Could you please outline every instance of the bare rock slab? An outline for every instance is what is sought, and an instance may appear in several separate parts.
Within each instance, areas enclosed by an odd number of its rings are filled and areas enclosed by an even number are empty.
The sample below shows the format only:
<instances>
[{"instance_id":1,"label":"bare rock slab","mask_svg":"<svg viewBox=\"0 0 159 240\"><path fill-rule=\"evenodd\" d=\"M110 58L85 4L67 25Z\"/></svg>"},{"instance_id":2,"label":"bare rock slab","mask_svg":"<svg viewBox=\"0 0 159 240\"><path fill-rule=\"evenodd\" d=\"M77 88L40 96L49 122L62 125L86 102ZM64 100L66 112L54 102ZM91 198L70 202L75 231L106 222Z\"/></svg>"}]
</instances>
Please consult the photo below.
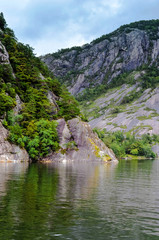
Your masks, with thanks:
<instances>
[{"instance_id":1,"label":"bare rock slab","mask_svg":"<svg viewBox=\"0 0 159 240\"><path fill-rule=\"evenodd\" d=\"M10 143L7 140L8 135L8 131L4 128L1 122L0 123L0 161L10 161L25 162L29 161L29 157L27 152L26 151L26 150L20 148L20 147Z\"/></svg>"},{"instance_id":2,"label":"bare rock slab","mask_svg":"<svg viewBox=\"0 0 159 240\"><path fill-rule=\"evenodd\" d=\"M73 118L75 119L72 119L67 122L63 119L58 120L58 133L60 141L60 145L61 149L58 153L52 154L45 159L43 160L61 161L65 161L69 160L72 161L103 161L107 162L112 161L116 162L118 161L115 156L112 150L105 146L105 145L98 137L96 133L94 133L88 123L84 122L77 118Z\"/></svg>"}]
</instances>

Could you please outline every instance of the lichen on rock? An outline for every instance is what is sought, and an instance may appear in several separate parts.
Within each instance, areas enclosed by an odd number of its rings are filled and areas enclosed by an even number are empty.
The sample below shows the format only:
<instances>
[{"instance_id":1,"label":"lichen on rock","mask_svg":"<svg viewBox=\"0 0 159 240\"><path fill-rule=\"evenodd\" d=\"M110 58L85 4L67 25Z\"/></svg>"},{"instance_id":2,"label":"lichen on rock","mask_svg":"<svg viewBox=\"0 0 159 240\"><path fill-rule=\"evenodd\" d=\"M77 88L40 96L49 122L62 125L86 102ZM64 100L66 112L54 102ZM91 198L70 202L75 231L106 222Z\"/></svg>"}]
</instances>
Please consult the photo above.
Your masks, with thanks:
<instances>
[{"instance_id":1,"label":"lichen on rock","mask_svg":"<svg viewBox=\"0 0 159 240\"><path fill-rule=\"evenodd\" d=\"M112 161L117 162L117 160L112 150L105 146L105 144L98 138L97 134L93 133L93 132L88 123L84 122L82 122L79 118L76 118L72 119L67 122L63 119L58 120L58 128L57 128L60 141L60 146L61 148L58 153L55 153L51 154L46 158L43 160L60 161L68 160L73 161L106 161L104 162ZM66 151L63 150L67 149L65 147L67 143L71 142L72 141L76 143L76 148L73 149L71 148Z\"/></svg>"}]
</instances>

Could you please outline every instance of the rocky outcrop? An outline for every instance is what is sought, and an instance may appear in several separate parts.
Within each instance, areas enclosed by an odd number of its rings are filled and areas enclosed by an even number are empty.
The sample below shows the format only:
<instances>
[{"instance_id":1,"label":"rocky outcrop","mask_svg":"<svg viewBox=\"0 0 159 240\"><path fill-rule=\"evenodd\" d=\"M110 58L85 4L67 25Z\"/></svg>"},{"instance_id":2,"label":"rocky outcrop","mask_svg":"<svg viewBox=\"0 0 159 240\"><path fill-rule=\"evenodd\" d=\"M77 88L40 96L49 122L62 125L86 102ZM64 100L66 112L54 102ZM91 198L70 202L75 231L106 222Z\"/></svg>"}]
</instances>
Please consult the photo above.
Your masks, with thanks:
<instances>
[{"instance_id":1,"label":"rocky outcrop","mask_svg":"<svg viewBox=\"0 0 159 240\"><path fill-rule=\"evenodd\" d=\"M144 64L152 65L152 63L157 64L159 53L159 32L155 35L156 39L151 40L151 29L150 32L140 29L128 27L121 31L116 31L116 33L110 37L101 38L101 41L95 41L80 48L72 48L72 49L53 54L49 54L40 58L46 63L51 71L65 83L72 94L76 95L84 90L84 89L98 85L102 83L105 84L109 84L112 80L114 78L124 72L127 72L136 69Z\"/></svg>"},{"instance_id":2,"label":"rocky outcrop","mask_svg":"<svg viewBox=\"0 0 159 240\"><path fill-rule=\"evenodd\" d=\"M19 114L22 109L22 105L23 103L18 95L16 93L15 102L16 100L16 105L13 109L14 114L15 116Z\"/></svg>"},{"instance_id":3,"label":"rocky outcrop","mask_svg":"<svg viewBox=\"0 0 159 240\"><path fill-rule=\"evenodd\" d=\"M9 56L8 52L7 52L5 47L1 42L0 40L0 63L3 64L9 64Z\"/></svg>"},{"instance_id":4,"label":"rocky outcrop","mask_svg":"<svg viewBox=\"0 0 159 240\"><path fill-rule=\"evenodd\" d=\"M53 92L49 91L47 93L47 97L52 107L52 114L57 114L58 110L59 112L59 107L56 101L57 100L59 99L57 97Z\"/></svg>"},{"instance_id":5,"label":"rocky outcrop","mask_svg":"<svg viewBox=\"0 0 159 240\"><path fill-rule=\"evenodd\" d=\"M67 122L63 119L58 120L58 133L60 141L60 146L61 148L59 152L51 155L44 159L44 161L50 160L53 161L68 161L66 160L75 161L103 161L107 162L112 161L117 162L117 160L112 150L111 150L107 147L105 145L91 129L88 123L82 122L80 119L77 118L70 120Z\"/></svg>"},{"instance_id":6,"label":"rocky outcrop","mask_svg":"<svg viewBox=\"0 0 159 240\"><path fill-rule=\"evenodd\" d=\"M29 161L29 157L26 151L27 150L22 149L19 147L15 145L8 142L7 139L8 135L8 131L4 128L1 122L0 123L0 161L8 161L25 162Z\"/></svg>"}]
</instances>

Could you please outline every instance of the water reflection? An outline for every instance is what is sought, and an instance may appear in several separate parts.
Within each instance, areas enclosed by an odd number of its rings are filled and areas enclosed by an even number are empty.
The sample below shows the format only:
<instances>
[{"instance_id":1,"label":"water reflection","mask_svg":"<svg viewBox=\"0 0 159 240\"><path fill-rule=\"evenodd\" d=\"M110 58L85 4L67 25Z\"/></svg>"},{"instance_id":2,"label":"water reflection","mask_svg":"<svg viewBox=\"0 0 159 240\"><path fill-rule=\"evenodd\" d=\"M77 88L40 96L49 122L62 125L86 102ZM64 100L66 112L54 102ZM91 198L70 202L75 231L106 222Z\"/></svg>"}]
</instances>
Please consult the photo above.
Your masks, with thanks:
<instances>
[{"instance_id":1,"label":"water reflection","mask_svg":"<svg viewBox=\"0 0 159 240\"><path fill-rule=\"evenodd\" d=\"M60 199L73 201L77 199L89 199L93 193L98 187L103 178L113 176L114 172L114 168L115 169L117 165L116 164L112 164L86 163L81 162L77 163L71 162L73 163L61 164L57 163L59 164L47 165L51 172L53 168L57 168L58 170L59 175L58 194L58 198Z\"/></svg>"},{"instance_id":2,"label":"water reflection","mask_svg":"<svg viewBox=\"0 0 159 240\"><path fill-rule=\"evenodd\" d=\"M6 184L7 180L14 178L15 175L20 175L25 174L26 171L28 167L28 163L24 163L8 162L0 162L0 197L5 194L6 188Z\"/></svg>"},{"instance_id":3,"label":"water reflection","mask_svg":"<svg viewBox=\"0 0 159 240\"><path fill-rule=\"evenodd\" d=\"M28 167L19 167L17 168L4 166L0 166L1 176L0 220L1 224L0 239L79 239L111 239L122 239L143 240L148 239L155 240L159 238L159 187L158 183L159 179L159 162L156 160L137 161L122 161L115 165L111 164L73 163L64 164L60 163L51 165L33 164Z\"/></svg>"}]
</instances>

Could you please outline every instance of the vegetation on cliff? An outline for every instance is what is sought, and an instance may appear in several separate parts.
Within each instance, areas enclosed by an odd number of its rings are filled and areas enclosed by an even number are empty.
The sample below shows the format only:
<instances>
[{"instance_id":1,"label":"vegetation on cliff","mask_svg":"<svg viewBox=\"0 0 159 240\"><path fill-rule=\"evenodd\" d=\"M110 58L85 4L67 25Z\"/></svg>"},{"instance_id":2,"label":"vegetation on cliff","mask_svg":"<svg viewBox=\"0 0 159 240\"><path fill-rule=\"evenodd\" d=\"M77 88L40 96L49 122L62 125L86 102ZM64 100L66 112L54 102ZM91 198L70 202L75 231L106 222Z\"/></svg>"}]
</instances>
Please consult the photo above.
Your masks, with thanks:
<instances>
[{"instance_id":1,"label":"vegetation on cliff","mask_svg":"<svg viewBox=\"0 0 159 240\"><path fill-rule=\"evenodd\" d=\"M2 13L0 15L0 40L3 45L1 45L1 56L7 51L10 60L3 63L3 59L1 59L0 72L0 116L3 120L3 124L10 131L9 140L14 143L26 148L31 158L36 160L48 154L50 150L54 151L58 149L59 143L56 128L57 125L55 121L57 119L63 117L68 120L80 115L80 111L78 106L78 102L75 99L58 81L43 63L34 55L33 50L29 45L25 45L17 41L13 31L8 27ZM16 114L14 112L14 108L17 104L16 99L17 94L22 100L20 113ZM53 100L51 103L48 96L50 91L53 96Z\"/></svg>"}]
</instances>

